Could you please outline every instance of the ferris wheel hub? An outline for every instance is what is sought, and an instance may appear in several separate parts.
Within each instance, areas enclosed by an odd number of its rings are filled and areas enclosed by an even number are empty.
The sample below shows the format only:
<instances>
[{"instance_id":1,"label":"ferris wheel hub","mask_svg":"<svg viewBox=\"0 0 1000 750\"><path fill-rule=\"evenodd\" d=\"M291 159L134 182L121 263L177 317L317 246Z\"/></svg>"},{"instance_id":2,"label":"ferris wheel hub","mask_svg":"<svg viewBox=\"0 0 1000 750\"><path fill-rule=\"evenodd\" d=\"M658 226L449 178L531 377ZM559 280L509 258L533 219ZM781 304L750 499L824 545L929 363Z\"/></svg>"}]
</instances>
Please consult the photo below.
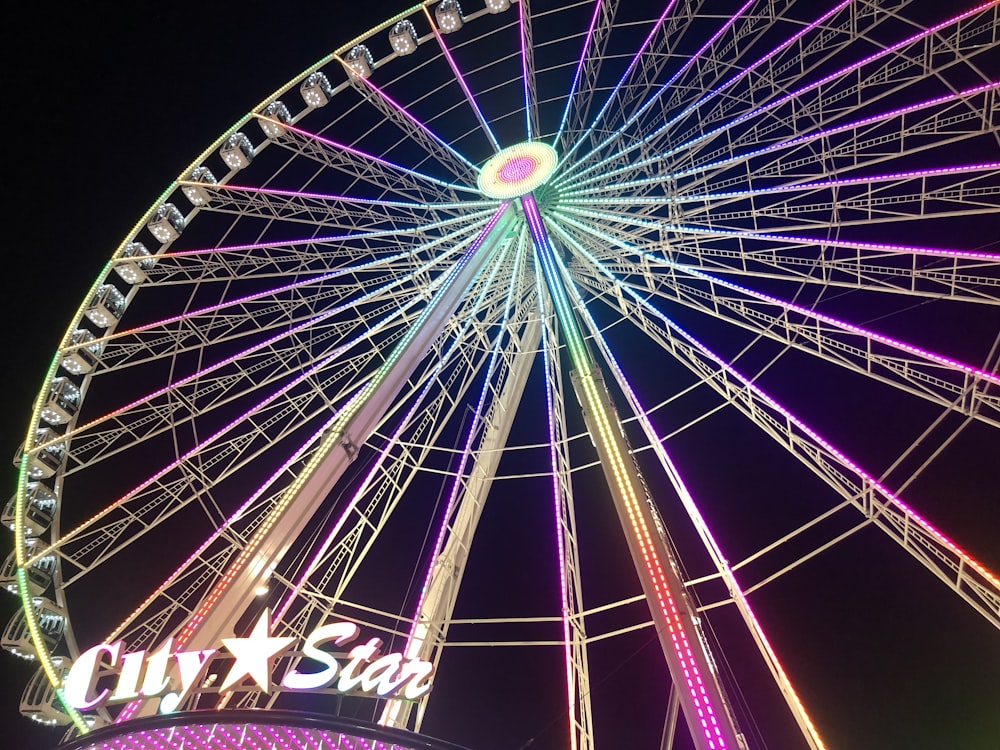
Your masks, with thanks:
<instances>
[{"instance_id":1,"label":"ferris wheel hub","mask_svg":"<svg viewBox=\"0 0 1000 750\"><path fill-rule=\"evenodd\" d=\"M483 167L477 181L479 190L489 198L508 200L527 194L546 183L558 164L558 157L555 150L548 144L532 141L519 143L502 150L489 159Z\"/></svg>"}]
</instances>

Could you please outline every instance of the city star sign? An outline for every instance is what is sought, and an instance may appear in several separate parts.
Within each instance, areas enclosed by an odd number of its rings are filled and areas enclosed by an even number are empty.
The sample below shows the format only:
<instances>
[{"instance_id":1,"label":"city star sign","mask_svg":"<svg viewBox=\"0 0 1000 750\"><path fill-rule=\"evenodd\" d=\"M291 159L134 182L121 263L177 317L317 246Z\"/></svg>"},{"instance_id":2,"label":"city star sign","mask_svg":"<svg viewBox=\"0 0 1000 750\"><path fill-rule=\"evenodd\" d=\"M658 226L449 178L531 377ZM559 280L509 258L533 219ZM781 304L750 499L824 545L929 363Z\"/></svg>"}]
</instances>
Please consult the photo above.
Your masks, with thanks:
<instances>
[{"instance_id":1,"label":"city star sign","mask_svg":"<svg viewBox=\"0 0 1000 750\"><path fill-rule=\"evenodd\" d=\"M190 651L174 650L171 638L154 651L123 652L124 642L100 644L83 652L73 664L63 683L63 697L74 708L85 710L108 704L160 697L159 712L173 712L202 681L205 668L218 649ZM298 691L315 690L332 686L339 692L355 691L381 697L415 700L429 691L433 664L419 659L405 659L401 653L380 654L381 639L373 638L349 651L343 665L323 646L330 644L341 648L356 640L361 630L355 623L335 622L317 628L305 638L302 649L305 662L315 662L320 669L312 671L291 670L285 674L280 683L285 690ZM295 638L270 636L269 610L265 609L248 637L221 639L235 659L218 691L224 692L250 677L263 692L270 692L271 659L289 650ZM103 677L110 671L118 674L113 689Z\"/></svg>"}]
</instances>

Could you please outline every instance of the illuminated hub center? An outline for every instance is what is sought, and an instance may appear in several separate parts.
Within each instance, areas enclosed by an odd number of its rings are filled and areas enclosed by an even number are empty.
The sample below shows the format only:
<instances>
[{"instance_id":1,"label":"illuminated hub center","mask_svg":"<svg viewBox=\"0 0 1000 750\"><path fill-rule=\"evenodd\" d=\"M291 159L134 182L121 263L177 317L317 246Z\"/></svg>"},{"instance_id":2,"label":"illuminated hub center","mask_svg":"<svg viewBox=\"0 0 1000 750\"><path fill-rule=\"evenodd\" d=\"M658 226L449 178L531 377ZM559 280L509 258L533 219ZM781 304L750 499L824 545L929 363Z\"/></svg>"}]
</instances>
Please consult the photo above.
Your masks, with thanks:
<instances>
[{"instance_id":1,"label":"illuminated hub center","mask_svg":"<svg viewBox=\"0 0 1000 750\"><path fill-rule=\"evenodd\" d=\"M496 199L507 200L528 194L545 183L557 165L558 160L555 150L549 145L538 142L526 142L505 148L487 161L480 173L478 180L478 186L481 192L488 197Z\"/></svg>"}]
</instances>

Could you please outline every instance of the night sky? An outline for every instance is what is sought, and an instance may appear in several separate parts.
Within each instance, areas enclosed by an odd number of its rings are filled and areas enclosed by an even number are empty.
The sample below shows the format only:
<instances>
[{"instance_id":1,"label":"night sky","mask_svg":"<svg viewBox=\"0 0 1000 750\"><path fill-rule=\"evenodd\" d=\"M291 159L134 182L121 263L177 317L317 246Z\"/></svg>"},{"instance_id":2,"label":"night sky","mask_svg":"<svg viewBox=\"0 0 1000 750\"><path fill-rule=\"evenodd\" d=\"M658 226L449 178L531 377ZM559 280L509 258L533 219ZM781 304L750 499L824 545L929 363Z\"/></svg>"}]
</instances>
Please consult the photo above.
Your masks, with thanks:
<instances>
[{"instance_id":1,"label":"night sky","mask_svg":"<svg viewBox=\"0 0 1000 750\"><path fill-rule=\"evenodd\" d=\"M6 88L3 199L5 232L6 387L0 415L6 449L11 456L22 439L32 403L54 349L93 278L138 218L192 158L267 94L335 47L404 7L398 3L303 2L288 6L251 0L243 3L135 4L125 13L117 3L75 4L64 10L40 3L21 6L22 20L2 29ZM752 600L762 608L764 625L832 749L1000 750L1000 634L886 539L869 528L789 576L785 587ZM675 458L693 487L710 497L717 488L736 505L713 507L720 537L737 545L743 526L767 527L776 500L804 494L815 485L786 477L796 469L781 457L767 465L745 447L754 429L732 421L701 425L676 446ZM994 571L1000 570L1000 449L996 432L975 424L943 452L930 477L916 488L924 504L917 508ZM894 429L893 421L873 423L842 391L837 374L792 388L788 403L810 419L826 418L834 436L857 434L856 446L873 454ZM58 735L39 731L17 713L17 701L31 669L4 652L0 657L3 682L0 722L9 747L51 747ZM540 717L533 730L474 750L550 749L556 746L551 728L561 717ZM962 328L934 331L941 321L930 313L898 322L898 333L931 331L936 341L954 337L961 352ZM461 742L469 730L459 716L432 727L442 738ZM740 476L747 493L735 499L717 470L724 456L727 476ZM654 645L640 637L629 657L633 662L659 658ZM978 335L1000 327L997 311L982 312L975 324ZM622 353L623 365L642 371L643 357L639 340L634 351ZM963 246L1000 250L994 239L958 237ZM14 611L14 597L3 596L0 622ZM502 697L491 703L489 712L502 717L507 707ZM11 467L2 490L9 496L17 479ZM775 750L795 747L779 737L767 746ZM12 538L4 533L0 547L6 556ZM903 406L893 414L903 423L910 417ZM583 533L601 534L600 520ZM864 707L845 697L864 694ZM610 666L605 691L616 684ZM502 684L517 692L515 679Z\"/></svg>"}]
</instances>

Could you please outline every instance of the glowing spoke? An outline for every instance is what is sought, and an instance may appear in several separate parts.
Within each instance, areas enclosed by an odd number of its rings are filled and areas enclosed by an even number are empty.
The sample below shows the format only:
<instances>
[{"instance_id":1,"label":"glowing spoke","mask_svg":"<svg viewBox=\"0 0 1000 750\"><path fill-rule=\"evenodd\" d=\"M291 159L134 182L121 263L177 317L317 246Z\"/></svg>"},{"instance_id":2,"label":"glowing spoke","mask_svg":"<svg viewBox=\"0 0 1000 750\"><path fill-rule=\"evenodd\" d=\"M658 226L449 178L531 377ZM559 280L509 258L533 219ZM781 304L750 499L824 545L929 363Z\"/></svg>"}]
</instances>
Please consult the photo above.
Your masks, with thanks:
<instances>
[{"instance_id":1,"label":"glowing spoke","mask_svg":"<svg viewBox=\"0 0 1000 750\"><path fill-rule=\"evenodd\" d=\"M458 202L458 192L474 193L470 187L445 181L367 153L362 150L335 141L290 125L282 125L282 134L275 139L276 143L327 166L397 195L413 192L421 200L440 200L442 192L452 202Z\"/></svg>"},{"instance_id":2,"label":"glowing spoke","mask_svg":"<svg viewBox=\"0 0 1000 750\"><path fill-rule=\"evenodd\" d=\"M448 62L456 81L458 82L465 96L466 100L472 109L480 125L496 152L500 151L501 147L466 82L444 39L436 25L427 5L422 5L424 14L443 53Z\"/></svg>"},{"instance_id":3,"label":"glowing spoke","mask_svg":"<svg viewBox=\"0 0 1000 750\"><path fill-rule=\"evenodd\" d=\"M947 408L954 408L967 415L1000 427L1000 397L989 395L989 386L1000 386L1000 377L957 361L889 337L678 264L657 258L670 272L660 277L626 282L615 276L561 228L555 230L580 253L585 254L596 263L601 273L623 288L634 288L683 304L805 351L865 375L905 389L914 395L933 400ZM568 224L632 254L645 258L648 254L613 237L568 219ZM742 297L728 298L718 292L720 287L783 309L781 316L772 316L747 303ZM705 291L685 281L684 274L710 283ZM899 353L880 354L875 343Z\"/></svg>"}]
</instances>

